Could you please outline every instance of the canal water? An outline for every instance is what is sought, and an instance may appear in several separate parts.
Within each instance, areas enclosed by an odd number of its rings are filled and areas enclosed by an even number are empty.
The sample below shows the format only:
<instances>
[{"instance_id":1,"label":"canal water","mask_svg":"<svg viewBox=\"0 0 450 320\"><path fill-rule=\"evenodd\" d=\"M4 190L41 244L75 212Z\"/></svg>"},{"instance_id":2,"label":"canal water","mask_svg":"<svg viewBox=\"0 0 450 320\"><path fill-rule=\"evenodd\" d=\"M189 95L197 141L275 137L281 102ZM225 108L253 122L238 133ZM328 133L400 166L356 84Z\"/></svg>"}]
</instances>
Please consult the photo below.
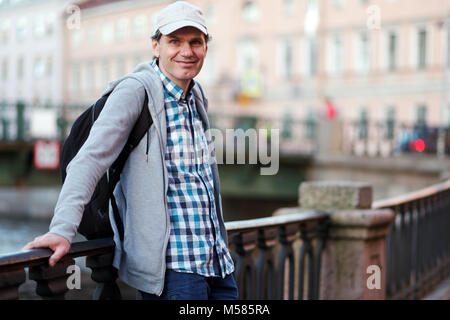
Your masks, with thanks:
<instances>
[{"instance_id":1,"label":"canal water","mask_svg":"<svg viewBox=\"0 0 450 320\"><path fill-rule=\"evenodd\" d=\"M41 235L47 232L50 220L44 219L40 219L26 218L20 219L0 217L0 256L13 253L19 252L25 245L36 237ZM66 293L66 299L71 300L90 300L96 288L96 283L90 279L91 270L85 266L85 257L75 258L75 263L81 268L81 290L76 289L70 290ZM38 300L43 299L35 294L36 282L28 279L28 268L26 269L27 277L27 281L19 287L19 293L20 299L27 300ZM119 280L117 282L121 291L122 299L132 300L136 299L136 290L128 286ZM86 240L82 236L78 235L74 238L75 242Z\"/></svg>"},{"instance_id":2,"label":"canal water","mask_svg":"<svg viewBox=\"0 0 450 320\"><path fill-rule=\"evenodd\" d=\"M48 231L49 221L41 219L22 219L4 218L3 216L0 220L0 255L13 252L20 251L23 246L36 237Z\"/></svg>"}]
</instances>

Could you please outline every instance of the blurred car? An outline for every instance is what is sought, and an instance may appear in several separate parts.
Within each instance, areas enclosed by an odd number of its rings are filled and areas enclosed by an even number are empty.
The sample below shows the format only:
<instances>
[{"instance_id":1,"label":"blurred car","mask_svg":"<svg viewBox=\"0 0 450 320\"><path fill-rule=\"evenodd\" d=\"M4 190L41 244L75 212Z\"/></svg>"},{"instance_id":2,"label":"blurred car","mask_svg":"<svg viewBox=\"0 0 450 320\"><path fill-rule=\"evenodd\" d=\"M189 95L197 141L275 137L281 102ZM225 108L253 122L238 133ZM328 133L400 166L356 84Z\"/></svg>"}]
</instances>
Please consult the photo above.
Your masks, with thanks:
<instances>
[{"instance_id":1,"label":"blurred car","mask_svg":"<svg viewBox=\"0 0 450 320\"><path fill-rule=\"evenodd\" d=\"M437 152L438 128L422 126L406 129L401 133L398 145L397 146L397 151L401 153L421 153L432 154Z\"/></svg>"}]
</instances>

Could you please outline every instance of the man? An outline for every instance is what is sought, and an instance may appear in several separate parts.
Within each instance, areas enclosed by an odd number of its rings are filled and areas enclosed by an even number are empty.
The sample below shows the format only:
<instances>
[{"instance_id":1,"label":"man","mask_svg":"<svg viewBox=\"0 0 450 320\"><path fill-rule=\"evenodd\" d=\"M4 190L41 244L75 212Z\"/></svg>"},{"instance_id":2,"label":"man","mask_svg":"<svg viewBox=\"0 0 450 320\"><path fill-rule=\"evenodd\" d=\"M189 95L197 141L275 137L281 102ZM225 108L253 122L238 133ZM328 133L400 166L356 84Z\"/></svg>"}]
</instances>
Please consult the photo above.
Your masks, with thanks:
<instances>
[{"instance_id":1,"label":"man","mask_svg":"<svg viewBox=\"0 0 450 320\"><path fill-rule=\"evenodd\" d=\"M49 232L28 244L24 249L48 247L55 251L48 262L52 266L67 253L81 219L84 206L89 200L98 181L117 157L142 109L146 92L149 99L149 108L153 123L146 136L130 155L125 165L119 182L114 192L124 226L124 242L120 241L113 215L109 212L116 245L113 265L119 270L119 275L122 280L140 291L144 299L237 299L237 289L233 276L234 266L227 245L227 235L223 220L217 166L207 149L211 139L207 134L209 125L206 113L207 101L199 84L192 79L201 71L207 51L209 37L202 12L196 7L180 0L168 6L159 13L156 24L157 30L152 38L152 45L155 56L153 62L140 64L133 73L111 83L105 94L111 92L102 112L92 128L89 137L74 159L67 166L67 175L56 206Z\"/></svg>"}]
</instances>

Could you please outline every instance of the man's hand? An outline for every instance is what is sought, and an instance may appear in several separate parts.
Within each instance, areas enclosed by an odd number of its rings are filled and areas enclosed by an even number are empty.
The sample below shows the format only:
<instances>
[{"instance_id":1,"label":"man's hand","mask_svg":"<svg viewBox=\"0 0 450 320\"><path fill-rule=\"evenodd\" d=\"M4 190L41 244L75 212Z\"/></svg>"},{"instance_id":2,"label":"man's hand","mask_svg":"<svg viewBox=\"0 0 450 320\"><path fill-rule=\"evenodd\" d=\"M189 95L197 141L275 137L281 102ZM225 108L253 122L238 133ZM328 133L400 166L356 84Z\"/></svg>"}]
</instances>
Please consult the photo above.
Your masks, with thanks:
<instances>
[{"instance_id":1,"label":"man's hand","mask_svg":"<svg viewBox=\"0 0 450 320\"><path fill-rule=\"evenodd\" d=\"M48 233L41 236L37 237L31 242L29 242L26 246L22 248L22 251L34 249L39 248L50 248L54 252L50 258L49 263L50 267L53 267L63 256L67 254L70 248L70 242L65 238L56 234Z\"/></svg>"}]
</instances>

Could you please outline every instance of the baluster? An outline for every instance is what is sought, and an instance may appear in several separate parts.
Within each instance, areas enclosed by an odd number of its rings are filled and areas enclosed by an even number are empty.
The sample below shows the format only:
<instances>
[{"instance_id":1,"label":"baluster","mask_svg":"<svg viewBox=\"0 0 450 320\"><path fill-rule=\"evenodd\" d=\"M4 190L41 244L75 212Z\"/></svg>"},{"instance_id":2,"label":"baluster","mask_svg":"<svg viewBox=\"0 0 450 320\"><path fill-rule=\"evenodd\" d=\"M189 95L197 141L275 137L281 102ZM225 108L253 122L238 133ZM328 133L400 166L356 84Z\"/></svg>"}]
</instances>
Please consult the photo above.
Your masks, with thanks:
<instances>
[{"instance_id":1,"label":"baluster","mask_svg":"<svg viewBox=\"0 0 450 320\"><path fill-rule=\"evenodd\" d=\"M291 300L294 298L294 255L292 245L297 236L298 229L298 225L294 225L282 226L279 230L279 239L281 246L279 255L278 268L278 285L277 283L278 291L278 299L282 300L284 296L285 284L285 274L286 258L288 261L288 299Z\"/></svg>"},{"instance_id":2,"label":"baluster","mask_svg":"<svg viewBox=\"0 0 450 320\"><path fill-rule=\"evenodd\" d=\"M116 282L118 276L117 271L112 265L114 254L110 252L110 254L92 256L86 257L86 266L92 270L91 276L92 280L96 282L97 286L93 294L92 300L121 300L122 298L120 290Z\"/></svg>"},{"instance_id":3,"label":"baluster","mask_svg":"<svg viewBox=\"0 0 450 320\"><path fill-rule=\"evenodd\" d=\"M443 258L442 279L446 279L450 274L450 232L448 232L450 225L450 214L448 213L450 210L450 193L448 190L443 193L441 202L442 201L444 202L442 210L442 216L443 222L441 227L442 229L441 234L443 238L443 248L444 246Z\"/></svg>"},{"instance_id":4,"label":"baluster","mask_svg":"<svg viewBox=\"0 0 450 320\"><path fill-rule=\"evenodd\" d=\"M444 239L445 249L444 260L443 277L444 279L450 276L450 232L448 232L448 230L450 226L450 214L448 213L450 210L450 191L445 191L444 196L445 205L443 210L444 222L442 226L443 230L442 235L443 233Z\"/></svg>"},{"instance_id":5,"label":"baluster","mask_svg":"<svg viewBox=\"0 0 450 320\"><path fill-rule=\"evenodd\" d=\"M68 267L75 264L74 259L64 259L57 263L54 267L50 267L48 264L31 267L29 271L29 279L37 281L36 293L45 299L65 299L65 294L68 290L67 283L67 279L69 275L67 272Z\"/></svg>"},{"instance_id":6,"label":"baluster","mask_svg":"<svg viewBox=\"0 0 450 320\"><path fill-rule=\"evenodd\" d=\"M300 234L302 241L299 257L298 293L298 299L303 301L304 293L304 289L305 267L305 259L308 255L308 298L311 300L312 296L314 277L314 266L312 242L311 235L305 224L300 224Z\"/></svg>"},{"instance_id":7,"label":"baluster","mask_svg":"<svg viewBox=\"0 0 450 320\"><path fill-rule=\"evenodd\" d=\"M400 239L398 251L399 255L400 272L399 276L400 284L400 298L405 299L408 294L410 290L411 278L410 271L408 268L408 257L412 248L408 240L408 234L410 229L406 222L406 216L408 211L409 203L404 203L402 207L400 218L400 222L401 226L400 231Z\"/></svg>"},{"instance_id":8,"label":"baluster","mask_svg":"<svg viewBox=\"0 0 450 320\"><path fill-rule=\"evenodd\" d=\"M416 282L415 278L417 271L417 259L419 252L417 240L415 236L418 234L417 225L415 221L414 216L420 214L420 203L416 201L407 204L409 205L405 204L404 221L406 229L405 240L406 249L405 266L404 270L406 271L406 289L405 293L407 299L413 299L416 289L417 282Z\"/></svg>"},{"instance_id":9,"label":"baluster","mask_svg":"<svg viewBox=\"0 0 450 320\"><path fill-rule=\"evenodd\" d=\"M260 250L256 265L256 300L267 299L274 299L275 277L273 249L276 243L277 230L275 227L270 229L262 229L258 231L258 247Z\"/></svg>"},{"instance_id":10,"label":"baluster","mask_svg":"<svg viewBox=\"0 0 450 320\"><path fill-rule=\"evenodd\" d=\"M445 245L446 247L445 236L446 231L445 224L445 209L446 201L444 191L432 198L437 201L436 205L438 213L437 232L440 241L438 241L439 249L438 253L439 259L439 267L437 277L437 284L445 280L445 278L443 274L445 253Z\"/></svg>"},{"instance_id":11,"label":"baluster","mask_svg":"<svg viewBox=\"0 0 450 320\"><path fill-rule=\"evenodd\" d=\"M423 249L422 251L423 244L421 241L422 232L421 229L421 223L424 208L424 204L422 200L418 200L413 203L411 215L411 230L413 231L413 235L411 241L412 248L411 265L411 270L413 277L412 295L411 296L412 299L417 299L421 287L422 277L421 278L422 270L422 262ZM414 219L414 208L415 212L416 219Z\"/></svg>"},{"instance_id":12,"label":"baluster","mask_svg":"<svg viewBox=\"0 0 450 320\"><path fill-rule=\"evenodd\" d=\"M255 287L255 272L251 254L256 247L257 237L257 230L249 232L233 234L232 241L235 247L236 256L235 257L236 265L235 276L237 281L239 292L239 299L254 299Z\"/></svg>"},{"instance_id":13,"label":"baluster","mask_svg":"<svg viewBox=\"0 0 450 320\"><path fill-rule=\"evenodd\" d=\"M386 293L386 299L391 299L395 291L393 277L393 243L393 233L395 229L395 223L391 223L390 228L390 230L386 238Z\"/></svg>"},{"instance_id":14,"label":"baluster","mask_svg":"<svg viewBox=\"0 0 450 320\"><path fill-rule=\"evenodd\" d=\"M319 223L317 233L317 241L316 250L314 254L314 265L315 267L313 291L311 300L312 299L316 300L319 299L320 289L321 262L322 253L325 246L328 234L329 221L328 220Z\"/></svg>"},{"instance_id":15,"label":"baluster","mask_svg":"<svg viewBox=\"0 0 450 320\"><path fill-rule=\"evenodd\" d=\"M6 272L0 273L0 300L12 300L19 299L19 286L26 281L26 274L24 269L19 269L21 270L17 270Z\"/></svg>"},{"instance_id":16,"label":"baluster","mask_svg":"<svg viewBox=\"0 0 450 320\"><path fill-rule=\"evenodd\" d=\"M394 294L393 299L401 299L402 290L402 286L401 277L403 271L401 267L402 253L404 249L403 248L402 237L403 227L401 223L402 212L403 211L401 204L398 208L396 217L394 221L395 225L395 230L394 234L395 236L393 241L394 251L393 249L394 282Z\"/></svg>"}]
</instances>

